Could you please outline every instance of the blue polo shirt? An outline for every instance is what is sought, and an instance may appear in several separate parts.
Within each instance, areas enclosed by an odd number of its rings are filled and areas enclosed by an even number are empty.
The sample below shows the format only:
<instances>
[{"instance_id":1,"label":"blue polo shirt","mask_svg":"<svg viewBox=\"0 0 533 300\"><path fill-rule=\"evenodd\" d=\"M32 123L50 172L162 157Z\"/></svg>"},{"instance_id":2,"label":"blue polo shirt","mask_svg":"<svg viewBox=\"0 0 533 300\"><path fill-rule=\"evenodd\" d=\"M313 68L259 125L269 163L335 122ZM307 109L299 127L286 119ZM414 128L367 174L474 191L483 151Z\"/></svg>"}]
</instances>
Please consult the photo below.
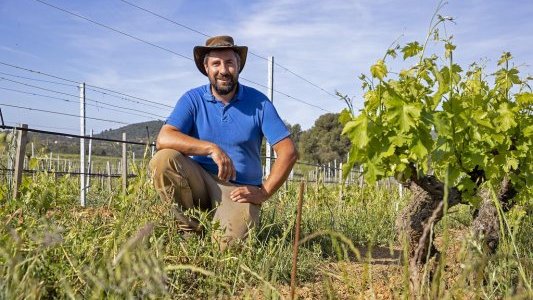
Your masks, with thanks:
<instances>
[{"instance_id":1,"label":"blue polo shirt","mask_svg":"<svg viewBox=\"0 0 533 300\"><path fill-rule=\"evenodd\" d=\"M264 94L250 87L239 84L237 93L231 101L226 105L215 99L208 84L188 91L180 98L166 123L175 127L183 133L198 139L211 142L217 145L232 159L236 172L236 178L235 183L250 185L260 185L262 181L262 168L260 154L260 149L263 135L272 146L290 135L288 130L272 104ZM213 174L218 174L218 167L210 156L193 156L192 159L199 163L204 169Z\"/></svg>"}]
</instances>

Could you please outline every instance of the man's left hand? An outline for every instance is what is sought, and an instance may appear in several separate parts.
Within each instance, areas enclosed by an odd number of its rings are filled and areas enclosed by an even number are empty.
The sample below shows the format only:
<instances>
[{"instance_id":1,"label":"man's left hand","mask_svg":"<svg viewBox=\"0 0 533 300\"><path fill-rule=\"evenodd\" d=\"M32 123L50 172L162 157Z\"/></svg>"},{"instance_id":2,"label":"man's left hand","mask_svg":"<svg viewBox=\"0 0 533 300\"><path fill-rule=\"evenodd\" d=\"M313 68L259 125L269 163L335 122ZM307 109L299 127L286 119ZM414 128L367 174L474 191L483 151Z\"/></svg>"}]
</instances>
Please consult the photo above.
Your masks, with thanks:
<instances>
[{"instance_id":1,"label":"man's left hand","mask_svg":"<svg viewBox=\"0 0 533 300\"><path fill-rule=\"evenodd\" d=\"M250 203L260 205L269 198L268 194L262 187L250 186L243 186L235 189L230 193L230 198L234 201L240 203Z\"/></svg>"}]
</instances>

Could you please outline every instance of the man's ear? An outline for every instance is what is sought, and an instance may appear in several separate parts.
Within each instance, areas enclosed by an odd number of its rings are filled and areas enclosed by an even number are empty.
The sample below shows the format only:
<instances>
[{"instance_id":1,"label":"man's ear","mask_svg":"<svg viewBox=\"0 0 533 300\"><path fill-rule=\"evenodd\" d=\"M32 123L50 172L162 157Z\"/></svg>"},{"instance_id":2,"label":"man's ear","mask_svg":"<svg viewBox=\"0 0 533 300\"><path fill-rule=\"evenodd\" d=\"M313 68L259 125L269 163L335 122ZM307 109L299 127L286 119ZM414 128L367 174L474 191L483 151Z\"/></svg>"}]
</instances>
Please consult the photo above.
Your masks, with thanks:
<instances>
[{"instance_id":1,"label":"man's ear","mask_svg":"<svg viewBox=\"0 0 533 300\"><path fill-rule=\"evenodd\" d=\"M208 69L208 65L206 64L204 64L204 67L207 75L209 73Z\"/></svg>"}]
</instances>

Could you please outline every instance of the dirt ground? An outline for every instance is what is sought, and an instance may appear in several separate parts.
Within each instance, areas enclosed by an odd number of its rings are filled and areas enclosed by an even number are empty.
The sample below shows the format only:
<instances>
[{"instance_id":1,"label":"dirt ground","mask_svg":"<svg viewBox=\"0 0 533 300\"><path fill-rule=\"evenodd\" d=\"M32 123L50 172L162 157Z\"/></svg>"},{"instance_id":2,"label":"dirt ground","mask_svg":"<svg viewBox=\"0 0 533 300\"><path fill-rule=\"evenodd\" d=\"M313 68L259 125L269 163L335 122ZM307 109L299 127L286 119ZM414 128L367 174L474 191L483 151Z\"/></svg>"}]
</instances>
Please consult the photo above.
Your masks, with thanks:
<instances>
[{"instance_id":1,"label":"dirt ground","mask_svg":"<svg viewBox=\"0 0 533 300\"><path fill-rule=\"evenodd\" d=\"M380 247L371 249L371 254L366 248L360 247L362 261L356 261L355 258L351 261L331 262L318 267L317 270L318 275L315 282L301 284L297 289L298 299L355 299L369 299L373 298L378 299L394 299L398 294L402 284L402 270L403 266L401 259L402 252L398 249L392 249ZM284 298L290 299L290 286L285 286L280 289Z\"/></svg>"},{"instance_id":2,"label":"dirt ground","mask_svg":"<svg viewBox=\"0 0 533 300\"><path fill-rule=\"evenodd\" d=\"M357 249L361 252L362 261L358 261L354 258L350 260L325 263L316 267L315 273L317 274L314 280L298 284L296 291L297 299L394 299L398 298L400 288L404 281L402 278L402 268L404 267L401 261L402 252L398 249L391 249L383 247L377 247L372 249L370 254L367 248L360 247ZM264 290L261 286L256 289L246 291L242 296L234 299L248 298L255 299L266 299L264 295ZM290 299L290 285L286 285L277 287L284 299Z\"/></svg>"},{"instance_id":3,"label":"dirt ground","mask_svg":"<svg viewBox=\"0 0 533 300\"><path fill-rule=\"evenodd\" d=\"M296 291L297 299L401 299L402 286L408 287L408 279L404 267L402 250L398 247L391 248L385 247L376 247L369 250L364 247L358 247L362 257L361 262L354 258L348 261L329 262L316 267L316 276L314 280L298 284ZM460 254L461 245L467 231L451 230L449 235L450 239L446 251L446 270L452 270L459 267L458 259ZM252 299L265 299L263 289L259 288L255 290L248 290L245 294ZM290 285L277 286L283 299L290 299ZM446 284L453 283L457 274L448 273L445 277ZM442 238L438 237L435 241L437 248L442 251L443 243Z\"/></svg>"}]
</instances>

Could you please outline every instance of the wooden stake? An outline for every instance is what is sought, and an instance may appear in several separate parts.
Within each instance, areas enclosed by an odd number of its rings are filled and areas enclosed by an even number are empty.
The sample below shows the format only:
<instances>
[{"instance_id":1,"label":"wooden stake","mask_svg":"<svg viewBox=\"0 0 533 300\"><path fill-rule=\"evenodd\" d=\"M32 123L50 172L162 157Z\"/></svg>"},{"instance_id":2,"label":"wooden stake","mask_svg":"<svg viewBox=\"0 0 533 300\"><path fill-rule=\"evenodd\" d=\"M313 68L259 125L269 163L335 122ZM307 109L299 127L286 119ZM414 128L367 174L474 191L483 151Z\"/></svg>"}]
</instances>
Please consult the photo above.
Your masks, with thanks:
<instances>
[{"instance_id":1,"label":"wooden stake","mask_svg":"<svg viewBox=\"0 0 533 300\"><path fill-rule=\"evenodd\" d=\"M14 181L13 198L14 200L18 198L19 194L19 189L22 179L23 167L23 163L25 154L25 150L27 139L27 130L18 130L17 142L17 146L15 160L15 164L14 168L15 170L14 177ZM25 124L22 124L21 127L27 129L29 125Z\"/></svg>"},{"instance_id":2,"label":"wooden stake","mask_svg":"<svg viewBox=\"0 0 533 300\"><path fill-rule=\"evenodd\" d=\"M305 183L302 181L300 185L297 210L297 215L295 227L295 236L293 250L293 256L291 276L291 290L290 295L291 295L290 299L295 299L296 284L298 247L300 238L299 239L300 233L300 226L301 222L302 206L304 193Z\"/></svg>"},{"instance_id":3,"label":"wooden stake","mask_svg":"<svg viewBox=\"0 0 533 300\"><path fill-rule=\"evenodd\" d=\"M107 187L109 192L111 193L112 190L111 185L111 170L110 163L108 160L106 166L106 171L108 176L107 177Z\"/></svg>"}]
</instances>

